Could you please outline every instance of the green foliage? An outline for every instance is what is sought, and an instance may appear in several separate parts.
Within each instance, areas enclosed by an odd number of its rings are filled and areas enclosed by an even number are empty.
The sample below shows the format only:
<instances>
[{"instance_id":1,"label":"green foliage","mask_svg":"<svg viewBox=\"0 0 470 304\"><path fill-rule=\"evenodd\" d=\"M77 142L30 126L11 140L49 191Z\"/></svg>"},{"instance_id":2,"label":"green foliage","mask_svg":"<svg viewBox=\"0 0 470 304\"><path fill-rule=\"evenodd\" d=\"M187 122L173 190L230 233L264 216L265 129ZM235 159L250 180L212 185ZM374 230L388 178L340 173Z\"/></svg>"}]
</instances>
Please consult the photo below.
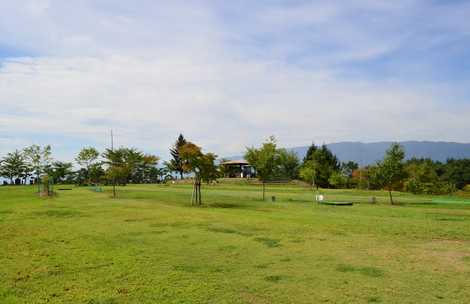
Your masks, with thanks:
<instances>
[{"instance_id":1,"label":"green foliage","mask_svg":"<svg viewBox=\"0 0 470 304\"><path fill-rule=\"evenodd\" d=\"M154 181L155 175L159 174L155 172L159 159L157 156L146 154L134 148L130 148L120 147L122 148L112 150L107 148L104 154L103 152L104 163L106 166L106 177L109 183L117 183L125 186L128 183L148 183Z\"/></svg>"},{"instance_id":2,"label":"green foliage","mask_svg":"<svg viewBox=\"0 0 470 304\"><path fill-rule=\"evenodd\" d=\"M21 151L15 150L15 152L9 153L0 161L0 175L9 179L11 184L14 184L14 178L22 179L28 176L29 169L24 155Z\"/></svg>"},{"instance_id":3,"label":"green foliage","mask_svg":"<svg viewBox=\"0 0 470 304\"><path fill-rule=\"evenodd\" d=\"M247 162L256 169L256 173L260 180L264 182L276 179L293 179L298 176L299 166L299 160L297 156L294 152L288 151L285 149L278 149L275 138L271 136L268 140L264 142L260 148L253 148L255 147L248 148L244 156Z\"/></svg>"},{"instance_id":4,"label":"green foliage","mask_svg":"<svg viewBox=\"0 0 470 304\"><path fill-rule=\"evenodd\" d=\"M399 188L405 177L404 164L405 152L402 146L398 144L393 144L386 152L386 154L383 160L377 164L377 170L374 172L375 178L380 185L384 188L388 190L390 195L390 201L393 205L392 189Z\"/></svg>"},{"instance_id":5,"label":"green foliage","mask_svg":"<svg viewBox=\"0 0 470 304\"><path fill-rule=\"evenodd\" d=\"M328 149L326 145L323 145L319 148L312 144L308 151L308 153L305 157L303 162L302 167L307 169L301 169L301 176L303 176L304 180L310 183L314 183L318 187L323 187L325 188L330 186L329 182L331 175L335 172L339 171L340 167L339 162L336 156Z\"/></svg>"},{"instance_id":6,"label":"green foliage","mask_svg":"<svg viewBox=\"0 0 470 304\"><path fill-rule=\"evenodd\" d=\"M66 183L73 183L75 176L74 177L73 167L72 163L56 161L49 166L45 169L45 171L53 180L55 184Z\"/></svg>"},{"instance_id":7,"label":"green foliage","mask_svg":"<svg viewBox=\"0 0 470 304\"><path fill-rule=\"evenodd\" d=\"M203 153L201 148L193 143L188 141L188 142L179 148L179 154L183 169L187 172L193 172L195 180L193 192L192 202L200 205L202 204L201 185L201 181L204 182L209 183L217 179L219 175L215 161L217 157L214 153Z\"/></svg>"},{"instance_id":8,"label":"green foliage","mask_svg":"<svg viewBox=\"0 0 470 304\"><path fill-rule=\"evenodd\" d=\"M299 159L296 153L292 151L288 151L285 149L279 149L278 152L279 171L278 174L280 178L295 179L298 177L300 164Z\"/></svg>"},{"instance_id":9,"label":"green foliage","mask_svg":"<svg viewBox=\"0 0 470 304\"><path fill-rule=\"evenodd\" d=\"M462 159L458 160L454 159L449 159L444 167L444 172L442 178L444 180L455 185L458 189L462 189L468 184L470 184L470 159Z\"/></svg>"},{"instance_id":10,"label":"green foliage","mask_svg":"<svg viewBox=\"0 0 470 304\"><path fill-rule=\"evenodd\" d=\"M329 185L330 185L334 188L338 189L345 188L349 188L349 178L339 171L334 171L330 176L329 181Z\"/></svg>"},{"instance_id":11,"label":"green foliage","mask_svg":"<svg viewBox=\"0 0 470 304\"><path fill-rule=\"evenodd\" d=\"M26 148L25 148L23 152L28 163L29 168L34 172L38 181L40 176L51 163L52 161L51 150L51 146L47 145L41 148L39 145L32 145Z\"/></svg>"},{"instance_id":12,"label":"green foliage","mask_svg":"<svg viewBox=\"0 0 470 304\"><path fill-rule=\"evenodd\" d=\"M265 182L276 177L277 170L278 164L279 156L275 138L271 136L267 141L262 144L261 148L247 148L247 150L244 157L248 163L256 169L257 175L261 181Z\"/></svg>"},{"instance_id":13,"label":"green foliage","mask_svg":"<svg viewBox=\"0 0 470 304\"><path fill-rule=\"evenodd\" d=\"M174 145L170 150L170 154L172 158L169 162L165 163L170 171L173 171L179 173L181 179L183 179L185 171L182 160L180 154L180 150L187 142L183 135L181 133Z\"/></svg>"},{"instance_id":14,"label":"green foliage","mask_svg":"<svg viewBox=\"0 0 470 304\"><path fill-rule=\"evenodd\" d=\"M311 160L306 160L300 169L299 176L305 181L311 185L314 186L316 185L315 182L317 174L317 163Z\"/></svg>"}]
</instances>

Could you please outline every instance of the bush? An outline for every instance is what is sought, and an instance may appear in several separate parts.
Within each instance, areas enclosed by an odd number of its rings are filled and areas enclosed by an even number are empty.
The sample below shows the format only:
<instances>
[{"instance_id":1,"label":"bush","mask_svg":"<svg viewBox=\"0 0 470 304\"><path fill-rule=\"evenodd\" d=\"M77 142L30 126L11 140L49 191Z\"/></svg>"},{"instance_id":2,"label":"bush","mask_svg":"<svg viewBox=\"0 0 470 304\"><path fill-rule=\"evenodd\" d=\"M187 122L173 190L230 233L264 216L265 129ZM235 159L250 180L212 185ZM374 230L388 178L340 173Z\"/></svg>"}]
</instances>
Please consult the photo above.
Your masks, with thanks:
<instances>
[{"instance_id":1,"label":"bush","mask_svg":"<svg viewBox=\"0 0 470 304\"><path fill-rule=\"evenodd\" d=\"M426 194L430 195L443 194L448 194L456 191L455 185L450 183L444 182L439 181L434 183L428 182L427 183L418 181L414 179L411 179L405 182L405 191L410 192L414 194Z\"/></svg>"}]
</instances>

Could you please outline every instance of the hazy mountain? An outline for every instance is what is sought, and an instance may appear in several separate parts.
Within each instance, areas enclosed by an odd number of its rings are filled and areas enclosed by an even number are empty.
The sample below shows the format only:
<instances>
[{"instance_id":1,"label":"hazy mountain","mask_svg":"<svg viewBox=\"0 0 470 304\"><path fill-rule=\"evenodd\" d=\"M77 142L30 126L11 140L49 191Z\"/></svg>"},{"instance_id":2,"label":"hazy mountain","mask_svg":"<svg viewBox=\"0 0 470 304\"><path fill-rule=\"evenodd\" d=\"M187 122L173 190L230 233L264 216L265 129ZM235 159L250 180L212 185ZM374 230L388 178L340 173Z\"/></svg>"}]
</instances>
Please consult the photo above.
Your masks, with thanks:
<instances>
[{"instance_id":1,"label":"hazy mountain","mask_svg":"<svg viewBox=\"0 0 470 304\"><path fill-rule=\"evenodd\" d=\"M405 149L407 158L417 157L418 158L430 158L434 160L444 162L449 158L470 158L470 144L457 143L453 142L409 141L399 142ZM371 164L383 158L385 152L393 142L378 142L372 143L350 142L339 142L326 145L338 157L340 161L347 161L351 160L363 165ZM295 151L301 160L305 156L308 146L289 148L289 150ZM230 159L242 158L238 156Z\"/></svg>"}]
</instances>

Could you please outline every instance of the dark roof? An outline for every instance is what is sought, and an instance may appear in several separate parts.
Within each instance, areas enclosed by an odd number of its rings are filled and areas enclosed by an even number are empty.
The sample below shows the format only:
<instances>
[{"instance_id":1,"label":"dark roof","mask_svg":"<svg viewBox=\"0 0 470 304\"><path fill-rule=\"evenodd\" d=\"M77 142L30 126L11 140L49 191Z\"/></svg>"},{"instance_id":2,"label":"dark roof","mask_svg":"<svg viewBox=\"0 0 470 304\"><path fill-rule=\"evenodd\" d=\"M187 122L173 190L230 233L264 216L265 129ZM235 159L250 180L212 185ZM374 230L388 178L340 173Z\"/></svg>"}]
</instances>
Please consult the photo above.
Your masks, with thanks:
<instances>
[{"instance_id":1,"label":"dark roof","mask_svg":"<svg viewBox=\"0 0 470 304\"><path fill-rule=\"evenodd\" d=\"M222 165L249 165L249 163L247 161L243 160L231 160L223 162L219 163Z\"/></svg>"}]
</instances>

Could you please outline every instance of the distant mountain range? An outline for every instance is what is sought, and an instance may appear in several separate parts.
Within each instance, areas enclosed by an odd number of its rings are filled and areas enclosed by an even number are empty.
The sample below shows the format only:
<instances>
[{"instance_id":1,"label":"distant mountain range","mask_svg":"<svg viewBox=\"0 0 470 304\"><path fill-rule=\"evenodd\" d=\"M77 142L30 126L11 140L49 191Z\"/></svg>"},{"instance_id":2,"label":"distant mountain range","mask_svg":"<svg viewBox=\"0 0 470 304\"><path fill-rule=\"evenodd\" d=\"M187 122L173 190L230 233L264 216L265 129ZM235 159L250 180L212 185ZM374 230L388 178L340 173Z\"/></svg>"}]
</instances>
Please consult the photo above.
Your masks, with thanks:
<instances>
[{"instance_id":1,"label":"distant mountain range","mask_svg":"<svg viewBox=\"0 0 470 304\"><path fill-rule=\"evenodd\" d=\"M421 158L429 158L438 161L444 162L449 158L461 159L462 158L470 158L470 143L441 142L419 141L405 141L400 143L405 149L407 159L414 157ZM372 164L382 159L386 151L393 142L378 142L372 143L350 142L332 143L327 145L330 150L337 156L340 161L354 161L362 165ZM308 150L308 146L297 147L289 148L289 150L294 151L302 160ZM231 157L232 160L241 157Z\"/></svg>"}]
</instances>

